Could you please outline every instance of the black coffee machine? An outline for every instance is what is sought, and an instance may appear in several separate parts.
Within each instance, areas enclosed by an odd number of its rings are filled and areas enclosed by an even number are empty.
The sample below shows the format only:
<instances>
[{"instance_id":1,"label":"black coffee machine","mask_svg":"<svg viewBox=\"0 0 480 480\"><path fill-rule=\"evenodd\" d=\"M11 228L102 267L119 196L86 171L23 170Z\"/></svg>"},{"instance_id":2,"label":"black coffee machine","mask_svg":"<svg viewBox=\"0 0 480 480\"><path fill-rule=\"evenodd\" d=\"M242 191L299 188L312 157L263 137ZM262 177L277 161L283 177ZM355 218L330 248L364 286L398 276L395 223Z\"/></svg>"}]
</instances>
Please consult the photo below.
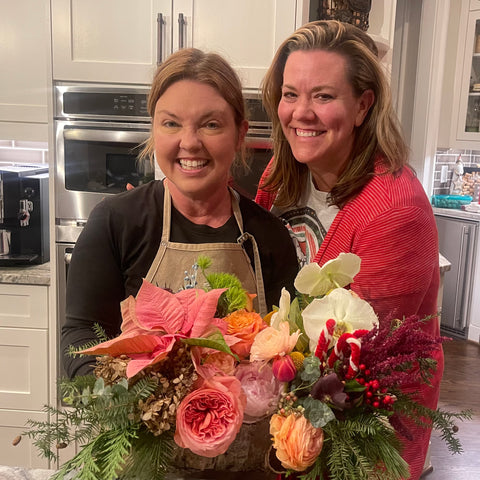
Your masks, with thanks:
<instances>
[{"instance_id":1,"label":"black coffee machine","mask_svg":"<svg viewBox=\"0 0 480 480\"><path fill-rule=\"evenodd\" d=\"M26 265L42 264L50 260L49 249L49 214L48 201L49 197L48 176L48 166L0 166L0 266Z\"/></svg>"}]
</instances>

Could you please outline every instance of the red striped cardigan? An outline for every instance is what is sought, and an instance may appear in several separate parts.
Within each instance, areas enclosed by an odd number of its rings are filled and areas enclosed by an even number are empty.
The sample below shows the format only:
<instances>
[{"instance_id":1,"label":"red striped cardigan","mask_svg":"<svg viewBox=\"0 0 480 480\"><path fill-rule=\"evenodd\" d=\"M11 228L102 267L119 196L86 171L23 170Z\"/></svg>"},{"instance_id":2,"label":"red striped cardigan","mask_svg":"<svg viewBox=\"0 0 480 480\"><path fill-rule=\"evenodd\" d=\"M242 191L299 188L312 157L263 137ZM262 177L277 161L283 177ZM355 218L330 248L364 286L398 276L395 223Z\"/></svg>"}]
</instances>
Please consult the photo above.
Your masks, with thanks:
<instances>
[{"instance_id":1,"label":"red striped cardigan","mask_svg":"<svg viewBox=\"0 0 480 480\"><path fill-rule=\"evenodd\" d=\"M398 176L389 175L381 164L377 164L374 177L368 182L359 195L345 205L336 216L313 260L321 265L336 257L342 252L353 252L361 258L361 270L349 287L372 305L380 320L392 314L399 317L417 314L424 316L437 313L437 297L439 285L439 257L437 228L430 203L420 182L409 168L404 168ZM405 442L404 457L410 465L411 479L418 479L422 471L423 463L427 451L430 432L416 429L414 442ZM443 369L443 352L439 351L437 358L437 371L431 387L412 385L412 391L420 389L424 404L432 408L436 408ZM270 210L276 195L259 189L256 198L257 203ZM435 317L425 326L432 334L439 334L439 321Z\"/></svg>"}]
</instances>

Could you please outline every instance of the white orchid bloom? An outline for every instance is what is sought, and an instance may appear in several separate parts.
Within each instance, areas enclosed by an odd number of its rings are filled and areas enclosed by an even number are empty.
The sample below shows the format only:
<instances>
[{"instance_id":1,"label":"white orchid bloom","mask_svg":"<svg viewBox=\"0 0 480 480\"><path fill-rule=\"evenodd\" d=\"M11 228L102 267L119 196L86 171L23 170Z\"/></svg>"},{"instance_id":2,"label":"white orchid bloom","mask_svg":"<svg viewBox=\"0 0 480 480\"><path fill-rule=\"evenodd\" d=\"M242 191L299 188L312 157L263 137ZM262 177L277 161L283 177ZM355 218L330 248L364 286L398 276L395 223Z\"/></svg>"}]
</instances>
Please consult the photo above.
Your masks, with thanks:
<instances>
[{"instance_id":1,"label":"white orchid bloom","mask_svg":"<svg viewBox=\"0 0 480 480\"><path fill-rule=\"evenodd\" d=\"M281 322L288 321L288 317L290 310L290 293L283 287L281 291L281 296L279 302L279 309L273 314L271 318L270 325L278 330Z\"/></svg>"},{"instance_id":2,"label":"white orchid bloom","mask_svg":"<svg viewBox=\"0 0 480 480\"><path fill-rule=\"evenodd\" d=\"M333 337L338 338L341 334L361 329L371 330L377 322L377 317L371 305L354 294L350 291L342 288L336 288L323 298L319 299L314 299L304 310L302 314L305 331L310 341L310 348L311 352L315 351L321 333L326 323L330 319L334 319L336 323Z\"/></svg>"},{"instance_id":3,"label":"white orchid bloom","mask_svg":"<svg viewBox=\"0 0 480 480\"><path fill-rule=\"evenodd\" d=\"M327 262L321 267L316 263L311 263L304 266L298 273L294 283L296 289L301 293L316 297L325 295L331 290L335 288L343 287L353 282L353 278L360 270L361 259L357 255L350 253L340 253L337 258Z\"/></svg>"}]
</instances>

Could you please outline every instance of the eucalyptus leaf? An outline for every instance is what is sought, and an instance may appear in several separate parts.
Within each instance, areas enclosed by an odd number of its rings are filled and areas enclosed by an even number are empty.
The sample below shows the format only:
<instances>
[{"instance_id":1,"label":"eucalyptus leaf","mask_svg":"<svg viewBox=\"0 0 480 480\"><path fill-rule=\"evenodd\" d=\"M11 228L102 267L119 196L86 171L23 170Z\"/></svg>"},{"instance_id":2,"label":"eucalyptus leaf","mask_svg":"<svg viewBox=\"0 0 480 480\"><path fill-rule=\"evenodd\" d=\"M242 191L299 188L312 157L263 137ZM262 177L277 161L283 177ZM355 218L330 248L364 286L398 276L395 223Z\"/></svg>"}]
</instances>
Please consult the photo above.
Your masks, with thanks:
<instances>
[{"instance_id":1,"label":"eucalyptus leaf","mask_svg":"<svg viewBox=\"0 0 480 480\"><path fill-rule=\"evenodd\" d=\"M321 428L331 421L335 419L335 415L330 407L324 403L311 397L306 397L301 401L302 405L305 409L304 415L310 422L315 428Z\"/></svg>"},{"instance_id":2,"label":"eucalyptus leaf","mask_svg":"<svg viewBox=\"0 0 480 480\"><path fill-rule=\"evenodd\" d=\"M300 375L302 380L309 383L315 383L321 375L320 368L320 359L317 357L312 355L305 358L303 364L303 369Z\"/></svg>"},{"instance_id":3,"label":"eucalyptus leaf","mask_svg":"<svg viewBox=\"0 0 480 480\"><path fill-rule=\"evenodd\" d=\"M96 395L102 395L104 391L105 385L104 379L102 378L98 378L95 383L93 389L93 394Z\"/></svg>"}]
</instances>

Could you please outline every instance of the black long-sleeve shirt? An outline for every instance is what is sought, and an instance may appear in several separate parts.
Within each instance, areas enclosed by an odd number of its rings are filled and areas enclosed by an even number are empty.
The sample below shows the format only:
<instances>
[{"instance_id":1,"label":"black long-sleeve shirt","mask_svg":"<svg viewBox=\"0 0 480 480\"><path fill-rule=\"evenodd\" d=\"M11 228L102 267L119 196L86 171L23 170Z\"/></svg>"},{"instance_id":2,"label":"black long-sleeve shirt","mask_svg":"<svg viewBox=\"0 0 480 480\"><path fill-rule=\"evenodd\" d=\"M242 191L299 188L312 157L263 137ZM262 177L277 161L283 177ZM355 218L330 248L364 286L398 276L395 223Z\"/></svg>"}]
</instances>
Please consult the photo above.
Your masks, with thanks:
<instances>
[{"instance_id":1,"label":"black long-sleeve shirt","mask_svg":"<svg viewBox=\"0 0 480 480\"><path fill-rule=\"evenodd\" d=\"M162 182L155 181L129 191L104 199L93 210L75 246L67 280L66 305L66 321L62 328L61 348L64 353L69 345L79 346L96 339L93 329L95 323L101 325L109 337L119 335L121 322L120 302L130 295L135 296L157 253L162 233L164 187ZM255 237L259 249L268 308L278 304L282 287L286 287L290 292L294 291L293 283L298 267L296 253L287 230L277 218L247 198L240 197L240 209L243 217L244 229ZM172 207L171 230L170 240L185 243L236 242L240 232L233 216L225 225L218 228L194 224ZM94 357L71 357L64 354L63 364L66 374L71 376L90 373ZM247 242L247 251L254 267L253 255ZM184 270L191 266L178 265Z\"/></svg>"}]
</instances>

